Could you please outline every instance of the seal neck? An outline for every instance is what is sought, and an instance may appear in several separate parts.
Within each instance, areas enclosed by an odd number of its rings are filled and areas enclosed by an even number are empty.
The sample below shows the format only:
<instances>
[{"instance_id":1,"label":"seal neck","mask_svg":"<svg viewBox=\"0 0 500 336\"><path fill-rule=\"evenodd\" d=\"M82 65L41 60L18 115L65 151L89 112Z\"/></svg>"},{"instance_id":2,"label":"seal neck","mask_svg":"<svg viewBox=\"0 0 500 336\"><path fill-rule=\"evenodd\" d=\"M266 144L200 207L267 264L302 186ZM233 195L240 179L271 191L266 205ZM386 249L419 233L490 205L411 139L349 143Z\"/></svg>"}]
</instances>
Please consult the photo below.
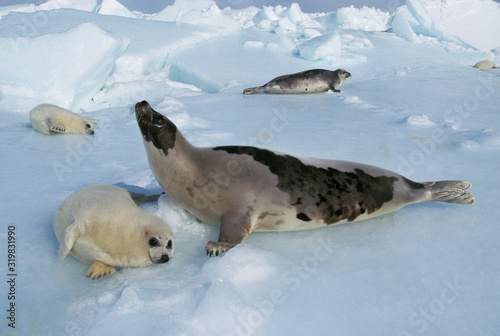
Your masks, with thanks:
<instances>
[{"instance_id":1,"label":"seal neck","mask_svg":"<svg viewBox=\"0 0 500 336\"><path fill-rule=\"evenodd\" d=\"M190 143L183 135L180 131L177 131L175 135L175 145L173 149L175 151L175 155L183 157L187 159L195 158L197 156L197 152L198 148Z\"/></svg>"}]
</instances>

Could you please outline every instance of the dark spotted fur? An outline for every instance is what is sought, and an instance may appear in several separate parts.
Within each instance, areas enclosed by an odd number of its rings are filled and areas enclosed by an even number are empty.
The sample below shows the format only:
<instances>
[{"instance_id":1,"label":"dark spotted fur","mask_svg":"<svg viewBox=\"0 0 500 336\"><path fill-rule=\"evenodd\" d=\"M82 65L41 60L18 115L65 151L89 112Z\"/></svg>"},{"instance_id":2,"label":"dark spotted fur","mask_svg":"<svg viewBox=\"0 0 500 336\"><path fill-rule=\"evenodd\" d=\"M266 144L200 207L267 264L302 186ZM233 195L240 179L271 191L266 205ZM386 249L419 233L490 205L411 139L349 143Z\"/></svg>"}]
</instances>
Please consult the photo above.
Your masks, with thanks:
<instances>
[{"instance_id":1,"label":"dark spotted fur","mask_svg":"<svg viewBox=\"0 0 500 336\"><path fill-rule=\"evenodd\" d=\"M207 255L218 255L243 242L254 228L253 218L268 226L256 227L265 231L279 230L294 210L297 220L281 230L295 230L317 227L322 223L331 224L343 221L352 221L392 211L411 203L439 201L467 205L474 204L474 195L466 192L472 184L465 181L439 181L420 183L411 181L399 175L382 169L368 168L364 165L346 162L331 161L330 167L324 168L304 163L299 159L289 155L275 153L268 150L244 146L230 146L211 148L190 146L169 120L152 109L146 101L136 104L136 116L146 147L152 170L164 190L170 190L172 199L182 201L185 208L207 224L220 225L219 242L209 241L206 246ZM234 189L228 190L229 184L220 189L219 198L220 204L209 205L200 209L188 183L213 179L211 171L235 162L244 166L251 176L240 176L235 182ZM251 204L244 197L234 200L242 184L256 197ZM186 155L190 156L191 164L182 164ZM161 152L149 146L151 141ZM275 202L267 208L265 202ZM345 167L345 172L338 169L333 167ZM172 158L172 147L177 150ZM258 209L263 212L255 213Z\"/></svg>"},{"instance_id":2,"label":"dark spotted fur","mask_svg":"<svg viewBox=\"0 0 500 336\"><path fill-rule=\"evenodd\" d=\"M342 220L354 221L358 216L365 213L369 214L381 208L383 204L393 199L393 185L397 178L385 176L372 176L357 168L352 172L343 172L333 168L324 169L302 163L299 159L289 155L279 155L267 150L253 147L237 146L214 147L214 150L223 150L231 154L246 154L252 156L254 160L268 167L271 172L278 177L278 188L290 195L290 202L297 210L297 218L303 221L322 220L327 224L333 224Z\"/></svg>"},{"instance_id":3,"label":"dark spotted fur","mask_svg":"<svg viewBox=\"0 0 500 336\"><path fill-rule=\"evenodd\" d=\"M334 71L319 69L313 69L296 73L279 76L271 80L264 85L245 89L243 93L247 95L261 92L272 93L279 93L283 94L288 93L299 93L318 92L331 90L335 92L341 92L338 89L343 82L342 78L346 79L352 75L344 69L338 69ZM318 85L319 83L323 85Z\"/></svg>"},{"instance_id":4,"label":"dark spotted fur","mask_svg":"<svg viewBox=\"0 0 500 336\"><path fill-rule=\"evenodd\" d=\"M264 86L273 84L278 86L285 90L288 89L293 89L305 85L310 81L320 79L325 80L325 82L329 84L326 90L329 88L333 90L339 80L338 76L336 71L332 71L321 69L313 69L293 74L289 74L280 76L268 82ZM307 91L307 86L304 90Z\"/></svg>"}]
</instances>

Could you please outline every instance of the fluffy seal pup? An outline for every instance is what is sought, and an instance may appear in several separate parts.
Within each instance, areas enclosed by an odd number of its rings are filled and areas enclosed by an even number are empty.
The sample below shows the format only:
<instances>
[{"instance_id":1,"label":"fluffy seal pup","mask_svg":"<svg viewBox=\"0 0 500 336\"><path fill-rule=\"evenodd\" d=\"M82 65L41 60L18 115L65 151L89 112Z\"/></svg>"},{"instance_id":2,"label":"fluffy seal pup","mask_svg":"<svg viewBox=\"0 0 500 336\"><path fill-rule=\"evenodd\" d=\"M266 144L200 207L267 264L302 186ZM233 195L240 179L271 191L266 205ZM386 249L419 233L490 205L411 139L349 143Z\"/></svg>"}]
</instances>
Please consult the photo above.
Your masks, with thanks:
<instances>
[{"instance_id":1,"label":"fluffy seal pup","mask_svg":"<svg viewBox=\"0 0 500 336\"><path fill-rule=\"evenodd\" d=\"M246 95L262 92L274 94L296 94L307 93L324 92L330 90L336 92L340 92L339 88L347 78L348 78L352 75L344 69L338 69L334 71L319 69L313 69L306 71L280 76L273 79L261 86L244 89L243 93Z\"/></svg>"},{"instance_id":2,"label":"fluffy seal pup","mask_svg":"<svg viewBox=\"0 0 500 336\"><path fill-rule=\"evenodd\" d=\"M59 257L62 261L69 253L79 260L90 265L86 273L88 277L94 280L116 272L115 267L143 267L148 265L165 263L171 258L173 251L173 234L168 225L159 218L141 209L135 204L127 190L112 185L90 185L73 192L61 205L55 214L53 225L56 236L60 244L59 251Z\"/></svg>"},{"instance_id":3,"label":"fluffy seal pup","mask_svg":"<svg viewBox=\"0 0 500 336\"><path fill-rule=\"evenodd\" d=\"M495 63L489 60L483 60L478 62L473 66L476 68L480 70L487 70L496 68L500 68L495 65Z\"/></svg>"},{"instance_id":4,"label":"fluffy seal pup","mask_svg":"<svg viewBox=\"0 0 500 336\"><path fill-rule=\"evenodd\" d=\"M94 134L93 125L98 122L96 119L89 118L85 118L73 112L58 106L50 104L39 104L29 112L31 125L38 131L44 134L66 133L87 134Z\"/></svg>"},{"instance_id":5,"label":"fluffy seal pup","mask_svg":"<svg viewBox=\"0 0 500 336\"><path fill-rule=\"evenodd\" d=\"M354 162L298 157L283 153L260 148L244 146L196 147L189 143L170 120L153 109L145 100L136 104L135 109L136 116L153 174L164 191L175 201L204 223L221 227L218 242L211 241L206 244L206 253L217 255L243 242L252 231L284 231L308 229L367 219L394 211L408 204L437 201L467 205L474 203L474 196L466 191L472 184L462 181L414 182L396 173L380 168Z\"/></svg>"}]
</instances>

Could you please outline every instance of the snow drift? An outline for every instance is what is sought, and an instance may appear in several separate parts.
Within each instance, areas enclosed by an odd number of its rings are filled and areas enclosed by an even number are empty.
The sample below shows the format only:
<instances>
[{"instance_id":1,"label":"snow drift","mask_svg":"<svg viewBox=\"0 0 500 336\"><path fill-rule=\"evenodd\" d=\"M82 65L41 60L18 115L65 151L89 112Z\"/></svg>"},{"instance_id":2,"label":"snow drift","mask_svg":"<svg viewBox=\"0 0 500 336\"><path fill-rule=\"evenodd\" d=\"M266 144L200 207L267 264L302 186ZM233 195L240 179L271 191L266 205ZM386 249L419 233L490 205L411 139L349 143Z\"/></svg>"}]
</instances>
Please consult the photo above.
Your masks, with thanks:
<instances>
[{"instance_id":1,"label":"snow drift","mask_svg":"<svg viewBox=\"0 0 500 336\"><path fill-rule=\"evenodd\" d=\"M416 0L406 0L406 5L398 8L391 21L392 31L409 40L415 42L420 40L419 35L432 37L442 41L453 42L464 47L473 48L483 51L488 51L495 48L500 47L500 35L494 27L500 20L500 4L489 0L456 1Z\"/></svg>"}]
</instances>

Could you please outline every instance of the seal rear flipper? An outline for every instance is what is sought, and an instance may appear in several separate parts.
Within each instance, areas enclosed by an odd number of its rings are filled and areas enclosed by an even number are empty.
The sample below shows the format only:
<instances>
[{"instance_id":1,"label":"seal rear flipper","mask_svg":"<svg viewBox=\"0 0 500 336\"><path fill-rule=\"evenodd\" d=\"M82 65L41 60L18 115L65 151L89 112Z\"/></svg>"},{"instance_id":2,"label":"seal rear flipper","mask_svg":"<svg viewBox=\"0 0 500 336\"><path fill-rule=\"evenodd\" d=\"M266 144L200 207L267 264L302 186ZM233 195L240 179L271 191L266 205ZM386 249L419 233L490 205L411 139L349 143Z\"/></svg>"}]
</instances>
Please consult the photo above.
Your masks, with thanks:
<instances>
[{"instance_id":1,"label":"seal rear flipper","mask_svg":"<svg viewBox=\"0 0 500 336\"><path fill-rule=\"evenodd\" d=\"M60 260L64 260L67 255L73 247L80 233L77 224L74 222L65 228L59 240L60 244L58 254Z\"/></svg>"},{"instance_id":2,"label":"seal rear flipper","mask_svg":"<svg viewBox=\"0 0 500 336\"><path fill-rule=\"evenodd\" d=\"M146 195L142 193L132 192L134 191L127 190L136 205L140 205L144 203L152 202L156 202L163 193L162 194Z\"/></svg>"},{"instance_id":3,"label":"seal rear flipper","mask_svg":"<svg viewBox=\"0 0 500 336\"><path fill-rule=\"evenodd\" d=\"M471 205L475 203L474 194L465 192L471 187L471 182L461 181L438 181L436 182L428 182L424 183L425 188L429 190L431 194L431 198L430 201L434 202L443 202L459 204L464 205Z\"/></svg>"},{"instance_id":4,"label":"seal rear flipper","mask_svg":"<svg viewBox=\"0 0 500 336\"><path fill-rule=\"evenodd\" d=\"M95 280L106 276L115 273L116 271L115 267L110 266L99 261L94 261L96 262L92 263L86 272L86 276L90 278L91 280Z\"/></svg>"},{"instance_id":5,"label":"seal rear flipper","mask_svg":"<svg viewBox=\"0 0 500 336\"><path fill-rule=\"evenodd\" d=\"M244 89L243 94L248 95L259 93L264 91L265 90L265 86L260 86L256 87L248 88Z\"/></svg>"},{"instance_id":6,"label":"seal rear flipper","mask_svg":"<svg viewBox=\"0 0 500 336\"><path fill-rule=\"evenodd\" d=\"M243 242L253 229L253 225L252 221L248 219L248 215L244 216L237 214L231 214L229 215L224 215L221 219L221 224L218 242L209 241L206 246L206 253L211 256L213 255L217 256Z\"/></svg>"}]
</instances>

